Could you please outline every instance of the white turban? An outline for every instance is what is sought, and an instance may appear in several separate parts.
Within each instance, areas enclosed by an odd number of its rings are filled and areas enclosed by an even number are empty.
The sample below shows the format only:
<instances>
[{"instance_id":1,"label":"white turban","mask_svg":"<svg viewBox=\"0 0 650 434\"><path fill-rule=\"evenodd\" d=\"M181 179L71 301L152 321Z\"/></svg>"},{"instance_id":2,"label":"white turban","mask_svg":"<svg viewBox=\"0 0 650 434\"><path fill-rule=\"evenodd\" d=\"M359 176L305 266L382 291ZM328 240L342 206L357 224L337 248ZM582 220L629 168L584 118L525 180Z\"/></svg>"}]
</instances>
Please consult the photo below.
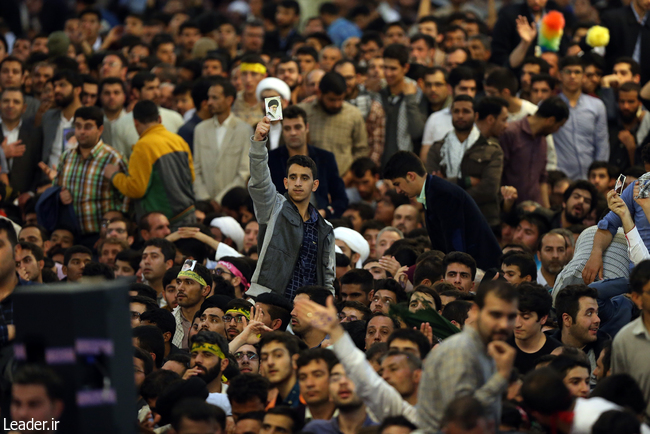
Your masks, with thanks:
<instances>
[{"instance_id":1,"label":"white turban","mask_svg":"<svg viewBox=\"0 0 650 434\"><path fill-rule=\"evenodd\" d=\"M285 82L280 79L273 77L267 77L260 81L256 89L256 97L258 101L261 101L261 93L265 90L273 90L277 91L284 100L289 101L291 100L291 91L289 87Z\"/></svg>"},{"instance_id":2,"label":"white turban","mask_svg":"<svg viewBox=\"0 0 650 434\"><path fill-rule=\"evenodd\" d=\"M364 261L368 258L370 251L369 244L360 233L352 229L344 227L339 227L334 229L335 239L343 241L353 252L360 254L360 257L356 265L356 268L361 268Z\"/></svg>"},{"instance_id":3,"label":"white turban","mask_svg":"<svg viewBox=\"0 0 650 434\"><path fill-rule=\"evenodd\" d=\"M233 218L229 216L224 217L219 217L215 218L211 221L210 226L220 229L220 230L225 237L230 238L235 242L237 250L243 249L243 244L245 233L243 229L239 223Z\"/></svg>"}]
</instances>

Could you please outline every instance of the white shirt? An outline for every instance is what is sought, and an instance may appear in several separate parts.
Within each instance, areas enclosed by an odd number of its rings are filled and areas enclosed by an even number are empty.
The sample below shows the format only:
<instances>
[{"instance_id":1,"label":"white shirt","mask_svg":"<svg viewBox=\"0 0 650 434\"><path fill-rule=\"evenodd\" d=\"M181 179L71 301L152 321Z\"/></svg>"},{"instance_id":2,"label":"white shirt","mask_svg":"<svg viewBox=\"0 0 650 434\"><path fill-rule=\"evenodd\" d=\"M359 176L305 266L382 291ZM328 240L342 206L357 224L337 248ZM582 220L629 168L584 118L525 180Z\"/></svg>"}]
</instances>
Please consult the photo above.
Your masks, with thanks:
<instances>
[{"instance_id":1,"label":"white shirt","mask_svg":"<svg viewBox=\"0 0 650 434\"><path fill-rule=\"evenodd\" d=\"M186 122L190 120L196 112L196 108L191 108L193 109L188 110L183 114L183 118L184 122Z\"/></svg>"},{"instance_id":2,"label":"white shirt","mask_svg":"<svg viewBox=\"0 0 650 434\"><path fill-rule=\"evenodd\" d=\"M230 403L226 393L209 393L209 395L205 402L216 406L221 408L225 412L227 416L232 416L232 411Z\"/></svg>"},{"instance_id":3,"label":"white shirt","mask_svg":"<svg viewBox=\"0 0 650 434\"><path fill-rule=\"evenodd\" d=\"M522 105L520 109L517 113L508 113L507 122L514 122L520 120L529 115L534 115L539 107L527 100L521 99Z\"/></svg>"},{"instance_id":4,"label":"white shirt","mask_svg":"<svg viewBox=\"0 0 650 434\"><path fill-rule=\"evenodd\" d=\"M269 142L271 151L278 148L280 143L282 132L282 122L278 122L276 123L271 123L269 134Z\"/></svg>"},{"instance_id":5,"label":"white shirt","mask_svg":"<svg viewBox=\"0 0 650 434\"><path fill-rule=\"evenodd\" d=\"M594 397L589 399L577 398L574 408L574 417L571 432L571 434L591 434L593 426L601 415L605 412L611 410L622 410L621 407L611 402L599 397ZM641 424L641 433L646 434L650 433L650 428L645 424Z\"/></svg>"},{"instance_id":6,"label":"white shirt","mask_svg":"<svg viewBox=\"0 0 650 434\"><path fill-rule=\"evenodd\" d=\"M635 266L644 260L650 259L650 254L640 235L636 226L629 232L625 234L628 246L628 254L630 259Z\"/></svg>"},{"instance_id":7,"label":"white shirt","mask_svg":"<svg viewBox=\"0 0 650 434\"><path fill-rule=\"evenodd\" d=\"M67 142L64 137L64 130L72 128L73 124L73 117L68 121L61 111L61 117L60 121L53 144L48 164L51 167L58 167L59 160L61 155L65 149L66 143Z\"/></svg>"},{"instance_id":8,"label":"white shirt","mask_svg":"<svg viewBox=\"0 0 650 434\"><path fill-rule=\"evenodd\" d=\"M451 112L449 107L438 111L430 115L426 122L422 141L422 145L429 146L443 139L447 133L453 130L452 117Z\"/></svg>"},{"instance_id":9,"label":"white shirt","mask_svg":"<svg viewBox=\"0 0 650 434\"><path fill-rule=\"evenodd\" d=\"M216 144L215 142L216 149L220 151L223 145L224 138L231 123L233 118L233 114L231 112L228 117L220 124L216 116L212 117L215 125L216 137Z\"/></svg>"},{"instance_id":10,"label":"white shirt","mask_svg":"<svg viewBox=\"0 0 650 434\"><path fill-rule=\"evenodd\" d=\"M13 130L9 130L4 123L1 123L4 138L7 139L7 143L9 144L13 143L17 141L19 137L19 131L22 124L22 118L18 124ZM10 170L13 162L13 158L7 160L7 162Z\"/></svg>"}]
</instances>

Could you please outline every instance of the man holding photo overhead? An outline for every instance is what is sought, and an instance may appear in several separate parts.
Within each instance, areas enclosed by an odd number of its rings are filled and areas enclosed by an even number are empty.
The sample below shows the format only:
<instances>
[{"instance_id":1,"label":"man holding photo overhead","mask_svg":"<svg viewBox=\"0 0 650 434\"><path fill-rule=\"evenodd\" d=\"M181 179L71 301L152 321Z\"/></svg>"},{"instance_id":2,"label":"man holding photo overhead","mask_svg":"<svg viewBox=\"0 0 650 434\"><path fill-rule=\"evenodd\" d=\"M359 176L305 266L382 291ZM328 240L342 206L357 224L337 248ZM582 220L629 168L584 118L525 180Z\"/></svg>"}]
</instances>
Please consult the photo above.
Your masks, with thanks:
<instances>
[{"instance_id":1,"label":"man holding photo overhead","mask_svg":"<svg viewBox=\"0 0 650 434\"><path fill-rule=\"evenodd\" d=\"M292 156L287 163L287 174L283 182L288 192L284 195L279 194L272 181L268 163L267 138L270 127L270 119L265 116L258 124L251 142L250 155L250 167L251 177L248 188L254 203L256 217L260 227L261 248L259 254L258 265L252 279L252 283L247 295L254 296L267 292L274 292L292 301L298 288L309 285L321 285L334 292L333 283L335 276L335 250L333 228L310 202L311 196L318 188L319 184L316 166L312 159L303 155Z\"/></svg>"}]
</instances>

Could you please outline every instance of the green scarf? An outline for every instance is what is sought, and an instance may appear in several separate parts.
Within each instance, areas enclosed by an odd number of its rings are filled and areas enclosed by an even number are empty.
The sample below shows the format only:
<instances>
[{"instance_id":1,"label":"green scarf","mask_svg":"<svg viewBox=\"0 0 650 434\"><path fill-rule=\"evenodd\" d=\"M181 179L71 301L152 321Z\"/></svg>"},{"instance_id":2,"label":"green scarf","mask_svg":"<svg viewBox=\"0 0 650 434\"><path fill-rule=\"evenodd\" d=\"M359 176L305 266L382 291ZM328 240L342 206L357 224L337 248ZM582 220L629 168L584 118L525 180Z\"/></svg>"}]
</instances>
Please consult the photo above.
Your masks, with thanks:
<instances>
[{"instance_id":1,"label":"green scarf","mask_svg":"<svg viewBox=\"0 0 650 434\"><path fill-rule=\"evenodd\" d=\"M418 331L422 323L428 322L432 329L434 336L443 340L452 335L460 332L460 330L445 318L440 315L436 310L429 308L418 311L414 313L410 312L407 304L399 304L390 306L390 315L401 318L410 328L416 327Z\"/></svg>"}]
</instances>

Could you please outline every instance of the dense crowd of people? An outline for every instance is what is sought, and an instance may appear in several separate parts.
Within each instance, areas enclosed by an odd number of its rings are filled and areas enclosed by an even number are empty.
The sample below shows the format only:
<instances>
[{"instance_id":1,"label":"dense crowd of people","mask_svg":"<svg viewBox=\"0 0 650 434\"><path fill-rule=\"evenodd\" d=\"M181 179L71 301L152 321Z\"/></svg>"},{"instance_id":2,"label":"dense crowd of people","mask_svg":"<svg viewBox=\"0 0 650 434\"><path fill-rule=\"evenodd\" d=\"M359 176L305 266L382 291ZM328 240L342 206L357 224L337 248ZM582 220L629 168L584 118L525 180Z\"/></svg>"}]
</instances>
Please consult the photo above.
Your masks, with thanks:
<instances>
[{"instance_id":1,"label":"dense crowd of people","mask_svg":"<svg viewBox=\"0 0 650 434\"><path fill-rule=\"evenodd\" d=\"M348 0L225 0L9 0L0 2L0 410L6 432L36 432L33 422L54 423L71 408L64 398L68 382L54 366L15 360L14 345L23 338L18 319L48 323L14 306L14 296L28 285L88 284L117 278L128 290L133 348L133 374L136 392L132 414L120 414L142 433L323 434L494 433L498 432L639 434L650 431L650 116L650 40L650 0Z\"/></svg>"}]
</instances>

